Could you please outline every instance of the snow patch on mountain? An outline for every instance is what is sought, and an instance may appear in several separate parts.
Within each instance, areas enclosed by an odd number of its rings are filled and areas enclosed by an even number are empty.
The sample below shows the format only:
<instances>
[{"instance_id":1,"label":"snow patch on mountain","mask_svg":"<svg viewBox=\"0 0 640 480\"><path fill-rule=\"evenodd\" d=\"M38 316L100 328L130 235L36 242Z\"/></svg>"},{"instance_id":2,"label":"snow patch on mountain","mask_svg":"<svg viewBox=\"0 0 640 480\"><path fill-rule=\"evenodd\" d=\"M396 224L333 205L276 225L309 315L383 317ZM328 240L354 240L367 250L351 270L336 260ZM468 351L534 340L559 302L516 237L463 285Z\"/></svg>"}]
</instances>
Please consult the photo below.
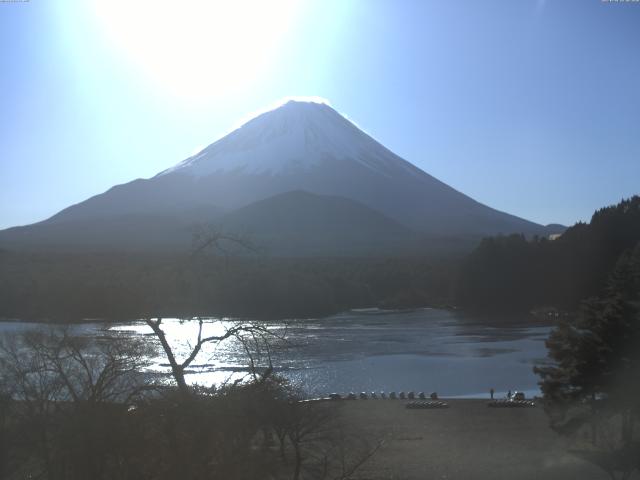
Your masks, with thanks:
<instances>
[{"instance_id":1,"label":"snow patch on mountain","mask_svg":"<svg viewBox=\"0 0 640 480\"><path fill-rule=\"evenodd\" d=\"M413 174L422 173L419 169L401 159L373 139L323 101L307 101L289 100L288 102L272 110L264 112L188 159L158 174L160 176L178 172L197 177L201 177L217 173L232 172L246 174L272 174L293 173L319 166L328 160L335 160L356 162L388 177L399 166Z\"/></svg>"}]
</instances>

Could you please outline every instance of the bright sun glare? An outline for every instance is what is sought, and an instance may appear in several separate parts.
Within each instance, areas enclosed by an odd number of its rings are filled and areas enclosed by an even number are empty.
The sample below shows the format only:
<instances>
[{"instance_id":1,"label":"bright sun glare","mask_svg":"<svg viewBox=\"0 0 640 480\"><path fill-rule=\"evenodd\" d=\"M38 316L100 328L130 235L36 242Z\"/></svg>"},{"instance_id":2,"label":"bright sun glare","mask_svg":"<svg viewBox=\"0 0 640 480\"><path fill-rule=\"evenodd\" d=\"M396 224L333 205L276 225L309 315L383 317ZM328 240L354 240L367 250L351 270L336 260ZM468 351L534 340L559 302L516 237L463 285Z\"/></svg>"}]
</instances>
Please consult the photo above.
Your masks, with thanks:
<instances>
[{"instance_id":1,"label":"bright sun glare","mask_svg":"<svg viewBox=\"0 0 640 480\"><path fill-rule=\"evenodd\" d=\"M259 80L268 70L296 14L297 6L294 0L263 1L259 0L208 1L142 0L135 1L99 0L96 4L96 12L111 43L124 52L129 60L161 87L180 97L203 100L222 96L244 88Z\"/></svg>"}]
</instances>

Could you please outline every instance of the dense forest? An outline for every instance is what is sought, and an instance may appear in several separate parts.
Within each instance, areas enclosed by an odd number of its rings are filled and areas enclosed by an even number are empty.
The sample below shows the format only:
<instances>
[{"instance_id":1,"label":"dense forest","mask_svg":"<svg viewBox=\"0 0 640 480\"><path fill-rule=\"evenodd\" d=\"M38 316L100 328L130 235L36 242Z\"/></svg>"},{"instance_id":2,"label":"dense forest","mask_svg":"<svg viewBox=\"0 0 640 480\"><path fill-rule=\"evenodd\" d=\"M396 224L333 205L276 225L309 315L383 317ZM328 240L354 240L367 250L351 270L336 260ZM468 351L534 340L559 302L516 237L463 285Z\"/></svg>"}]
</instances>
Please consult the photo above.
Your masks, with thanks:
<instances>
[{"instance_id":1,"label":"dense forest","mask_svg":"<svg viewBox=\"0 0 640 480\"><path fill-rule=\"evenodd\" d=\"M599 294L619 257L640 242L640 196L635 196L616 205L597 210L589 223L577 223L557 239L516 235L485 238L466 258L451 256L437 258L431 255L404 257L324 257L292 258L255 255L226 255L214 250L182 254L84 253L0 251L0 317L36 320L75 321L88 318L127 319L153 315L188 317L200 315L221 315L258 318L276 318L322 316L353 308L404 308L457 305L470 310L493 312L504 311L527 311L542 307L574 312L582 300Z\"/></svg>"},{"instance_id":2,"label":"dense forest","mask_svg":"<svg viewBox=\"0 0 640 480\"><path fill-rule=\"evenodd\" d=\"M552 307L562 310L575 310L583 299L598 295L620 256L640 243L640 196L635 196L618 204L597 210L588 224L580 223L576 224L555 240L537 237L528 239L521 235L501 236L484 239L475 251L463 262L457 282L456 297L458 303L469 308L488 311L503 310L527 310L539 307Z\"/></svg>"},{"instance_id":3,"label":"dense forest","mask_svg":"<svg viewBox=\"0 0 640 480\"><path fill-rule=\"evenodd\" d=\"M117 319L139 318L148 315L187 317L202 315L222 315L259 318L305 317L326 315L352 308L372 307L389 308L408 308L429 305L444 305L450 302L452 280L454 275L453 260L425 258L270 258L255 256L226 256L213 254L181 255L96 253L91 254L34 253L0 251L0 317L35 320L72 321L88 318Z\"/></svg>"}]
</instances>

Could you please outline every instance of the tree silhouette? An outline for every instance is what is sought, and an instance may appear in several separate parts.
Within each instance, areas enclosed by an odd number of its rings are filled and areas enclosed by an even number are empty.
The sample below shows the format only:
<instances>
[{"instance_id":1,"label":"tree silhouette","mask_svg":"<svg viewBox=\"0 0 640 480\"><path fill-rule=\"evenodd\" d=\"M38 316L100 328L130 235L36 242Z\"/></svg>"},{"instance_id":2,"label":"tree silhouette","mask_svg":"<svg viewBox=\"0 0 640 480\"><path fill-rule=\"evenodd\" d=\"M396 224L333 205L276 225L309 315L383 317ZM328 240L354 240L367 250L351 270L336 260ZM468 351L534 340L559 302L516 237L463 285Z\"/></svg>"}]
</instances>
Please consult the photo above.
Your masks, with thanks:
<instances>
[{"instance_id":1,"label":"tree silhouette","mask_svg":"<svg viewBox=\"0 0 640 480\"><path fill-rule=\"evenodd\" d=\"M602 295L584 302L581 312L575 318L562 320L550 336L547 343L551 364L533 369L542 378L540 383L552 428L562 434L576 437L587 428L590 446L577 444L580 454L603 468L615 479L617 471L625 479L638 465L637 460L640 456L640 445L634 433L640 411L640 387L637 382L640 376L640 242L634 250L625 252L619 259Z\"/></svg>"}]
</instances>

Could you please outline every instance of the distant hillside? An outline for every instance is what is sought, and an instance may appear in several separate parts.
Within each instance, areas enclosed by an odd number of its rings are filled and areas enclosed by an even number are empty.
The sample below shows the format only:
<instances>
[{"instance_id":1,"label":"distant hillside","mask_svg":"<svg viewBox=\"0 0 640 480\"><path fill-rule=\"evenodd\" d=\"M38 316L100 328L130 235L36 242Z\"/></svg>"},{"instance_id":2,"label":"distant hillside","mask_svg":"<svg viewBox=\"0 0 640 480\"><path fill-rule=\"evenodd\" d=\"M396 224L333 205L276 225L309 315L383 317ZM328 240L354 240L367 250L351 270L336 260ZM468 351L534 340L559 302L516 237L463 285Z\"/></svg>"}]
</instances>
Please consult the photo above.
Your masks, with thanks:
<instances>
[{"instance_id":1,"label":"distant hillside","mask_svg":"<svg viewBox=\"0 0 640 480\"><path fill-rule=\"evenodd\" d=\"M491 237L483 240L479 246L465 261L460 273L456 291L457 301L466 307L485 310L520 310L543 306L552 306L564 309L574 309L582 299L599 294L610 272L618 259L624 252L633 248L640 242L640 196L635 196L618 204L595 211L589 224L579 223L568 229L560 237L552 241L542 237L529 240L520 235Z\"/></svg>"},{"instance_id":2,"label":"distant hillside","mask_svg":"<svg viewBox=\"0 0 640 480\"><path fill-rule=\"evenodd\" d=\"M271 254L286 256L308 256L323 255L357 256L395 251L407 254L419 251L421 235L378 212L352 200L339 197L317 195L302 191L295 191L280 194L239 209L225 216L221 221L222 230L239 233Z\"/></svg>"}]
</instances>

